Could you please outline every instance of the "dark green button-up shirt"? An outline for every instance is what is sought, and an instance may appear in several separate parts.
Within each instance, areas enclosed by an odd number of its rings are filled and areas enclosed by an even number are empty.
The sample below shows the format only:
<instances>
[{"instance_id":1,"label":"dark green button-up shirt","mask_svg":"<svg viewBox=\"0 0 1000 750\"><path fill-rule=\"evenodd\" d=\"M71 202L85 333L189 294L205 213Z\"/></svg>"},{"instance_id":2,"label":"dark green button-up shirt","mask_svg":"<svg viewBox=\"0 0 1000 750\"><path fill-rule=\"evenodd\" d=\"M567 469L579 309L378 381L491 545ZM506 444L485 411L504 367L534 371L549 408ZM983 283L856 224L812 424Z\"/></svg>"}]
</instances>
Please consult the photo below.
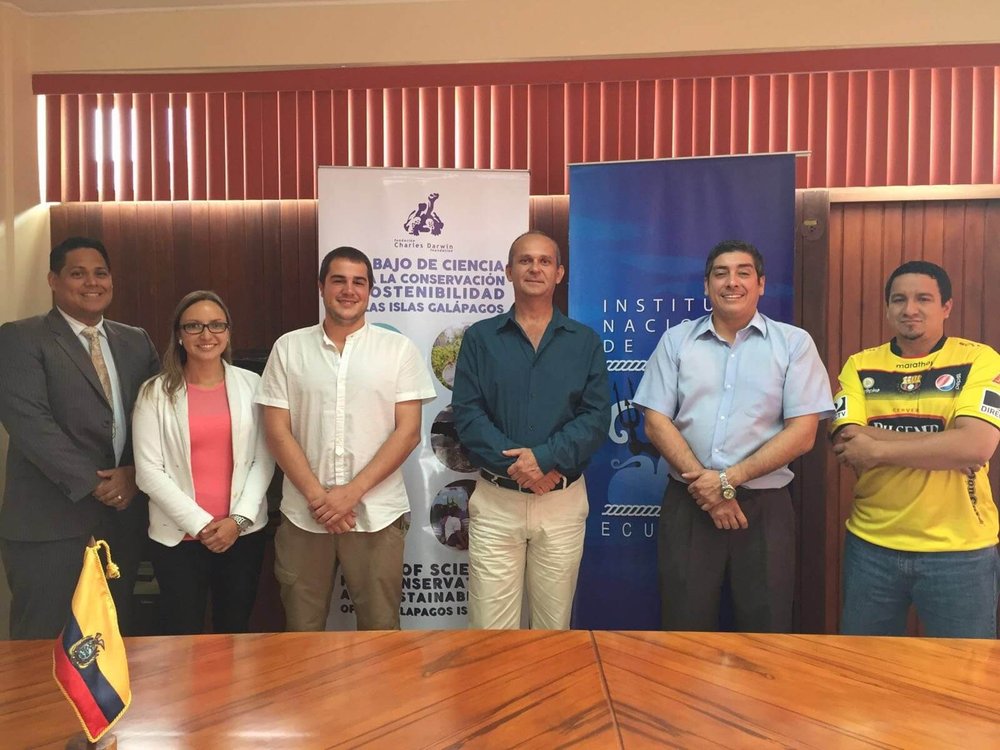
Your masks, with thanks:
<instances>
[{"instance_id":1,"label":"dark green button-up shirt","mask_svg":"<svg viewBox=\"0 0 1000 750\"><path fill-rule=\"evenodd\" d=\"M464 335L455 373L452 404L459 438L475 464L503 477L515 459L501 455L505 449L531 447L541 470L546 473L554 468L566 475L580 474L607 434L610 423L610 398L606 362L599 337L592 329L566 317L556 308L536 351L516 321L513 307L508 312L473 324Z\"/></svg>"}]
</instances>

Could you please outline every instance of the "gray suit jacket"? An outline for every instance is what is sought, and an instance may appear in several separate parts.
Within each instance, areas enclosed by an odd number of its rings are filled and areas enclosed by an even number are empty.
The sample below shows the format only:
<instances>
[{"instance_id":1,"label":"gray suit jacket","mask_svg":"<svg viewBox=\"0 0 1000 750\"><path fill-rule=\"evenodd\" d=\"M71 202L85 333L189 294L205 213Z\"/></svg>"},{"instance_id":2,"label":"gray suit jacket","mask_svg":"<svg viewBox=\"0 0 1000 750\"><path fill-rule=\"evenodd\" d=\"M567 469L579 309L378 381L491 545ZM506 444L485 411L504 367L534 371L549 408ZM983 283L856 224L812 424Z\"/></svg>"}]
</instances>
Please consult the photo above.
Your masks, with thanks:
<instances>
[{"instance_id":1,"label":"gray suit jacket","mask_svg":"<svg viewBox=\"0 0 1000 750\"><path fill-rule=\"evenodd\" d=\"M99 481L96 471L116 467L112 438L113 416L88 353L58 310L53 308L48 314L8 323L0 327L0 419L9 434L5 492L0 514L0 538L16 541L44 541L79 537L92 533L105 514L116 513L90 495ZM146 331L105 319L105 328L119 378L128 434L120 465L132 465L131 414L140 385L159 370L157 353ZM145 514L145 499L139 498L121 515L131 517L140 525ZM115 520L128 523L128 517Z\"/></svg>"}]
</instances>

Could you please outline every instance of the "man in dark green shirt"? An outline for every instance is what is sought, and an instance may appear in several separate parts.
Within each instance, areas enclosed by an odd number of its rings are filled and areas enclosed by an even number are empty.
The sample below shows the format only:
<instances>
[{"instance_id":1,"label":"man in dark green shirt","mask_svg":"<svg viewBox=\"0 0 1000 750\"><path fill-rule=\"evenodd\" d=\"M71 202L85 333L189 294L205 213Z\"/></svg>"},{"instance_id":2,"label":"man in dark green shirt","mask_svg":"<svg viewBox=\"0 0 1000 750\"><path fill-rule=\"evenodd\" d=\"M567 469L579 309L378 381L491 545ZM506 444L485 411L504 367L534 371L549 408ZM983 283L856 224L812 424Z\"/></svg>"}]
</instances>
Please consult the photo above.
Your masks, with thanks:
<instances>
[{"instance_id":1,"label":"man in dark green shirt","mask_svg":"<svg viewBox=\"0 0 1000 750\"><path fill-rule=\"evenodd\" d=\"M453 407L459 438L482 473L469 504L470 626L482 628L518 628L524 587L529 591L530 626L539 629L568 629L589 507L582 471L607 434L610 422L610 403L606 363L599 337L593 330L564 316L553 304L554 289L564 276L558 244L541 232L527 232L511 244L506 272L514 288L515 303L508 312L472 325L464 336L454 379Z\"/></svg>"}]
</instances>

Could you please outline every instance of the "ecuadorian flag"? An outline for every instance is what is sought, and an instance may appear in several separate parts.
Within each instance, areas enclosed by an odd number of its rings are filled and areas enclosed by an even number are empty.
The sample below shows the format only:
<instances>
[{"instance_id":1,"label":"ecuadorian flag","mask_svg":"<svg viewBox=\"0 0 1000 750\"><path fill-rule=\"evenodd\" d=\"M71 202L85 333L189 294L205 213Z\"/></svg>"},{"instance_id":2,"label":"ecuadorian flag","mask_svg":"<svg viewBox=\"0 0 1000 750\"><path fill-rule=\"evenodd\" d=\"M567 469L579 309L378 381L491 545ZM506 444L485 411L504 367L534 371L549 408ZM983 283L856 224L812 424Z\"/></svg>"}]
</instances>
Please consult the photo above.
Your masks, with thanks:
<instances>
[{"instance_id":1,"label":"ecuadorian flag","mask_svg":"<svg viewBox=\"0 0 1000 750\"><path fill-rule=\"evenodd\" d=\"M131 694L127 662L123 641L119 631L116 611L99 555L99 548L103 546L108 558L108 577L118 578L118 570L112 561L107 543L102 540L85 549L82 571L74 594L69 619L53 649L53 675L61 690L75 711L90 742L96 742L118 721L130 704Z\"/></svg>"}]
</instances>

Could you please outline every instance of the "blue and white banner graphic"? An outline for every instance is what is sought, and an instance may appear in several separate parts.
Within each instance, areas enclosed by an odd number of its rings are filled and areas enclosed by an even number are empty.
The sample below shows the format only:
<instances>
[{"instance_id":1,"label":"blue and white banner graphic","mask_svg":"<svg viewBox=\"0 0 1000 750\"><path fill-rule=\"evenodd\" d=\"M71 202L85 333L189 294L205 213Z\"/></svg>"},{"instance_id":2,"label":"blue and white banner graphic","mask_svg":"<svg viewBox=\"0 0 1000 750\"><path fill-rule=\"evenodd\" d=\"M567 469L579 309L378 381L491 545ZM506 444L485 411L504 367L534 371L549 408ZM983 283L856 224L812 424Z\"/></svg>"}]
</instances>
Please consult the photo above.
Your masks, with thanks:
<instances>
[{"instance_id":1,"label":"blue and white banner graphic","mask_svg":"<svg viewBox=\"0 0 1000 750\"><path fill-rule=\"evenodd\" d=\"M795 174L794 155L786 154L575 165L570 166L570 253L569 314L602 335L612 383L612 419L608 440L593 458L587 472L590 514L574 612L574 627L593 629L658 629L660 624L656 545L659 511L669 469L644 433L642 415L630 405L647 360L662 335L672 325L712 312L704 291L704 263L711 248L722 240L739 239L755 244L765 258L767 284L758 308L769 317L790 322L793 314L794 203Z\"/></svg>"},{"instance_id":2,"label":"blue and white banner graphic","mask_svg":"<svg viewBox=\"0 0 1000 750\"><path fill-rule=\"evenodd\" d=\"M474 322L509 309L514 295L504 273L510 242L529 227L529 174L524 171L437 170L322 167L318 173L319 256L340 245L356 246L372 259L375 279L366 320L404 333L424 352L435 377L438 398L423 407L423 439L404 465L404 476L411 507L411 527L406 540L401 617L403 629L467 627L468 505L477 474L457 440L451 409L451 389L456 361L464 332ZM351 629L356 625L349 595L338 575L327 629Z\"/></svg>"}]
</instances>

